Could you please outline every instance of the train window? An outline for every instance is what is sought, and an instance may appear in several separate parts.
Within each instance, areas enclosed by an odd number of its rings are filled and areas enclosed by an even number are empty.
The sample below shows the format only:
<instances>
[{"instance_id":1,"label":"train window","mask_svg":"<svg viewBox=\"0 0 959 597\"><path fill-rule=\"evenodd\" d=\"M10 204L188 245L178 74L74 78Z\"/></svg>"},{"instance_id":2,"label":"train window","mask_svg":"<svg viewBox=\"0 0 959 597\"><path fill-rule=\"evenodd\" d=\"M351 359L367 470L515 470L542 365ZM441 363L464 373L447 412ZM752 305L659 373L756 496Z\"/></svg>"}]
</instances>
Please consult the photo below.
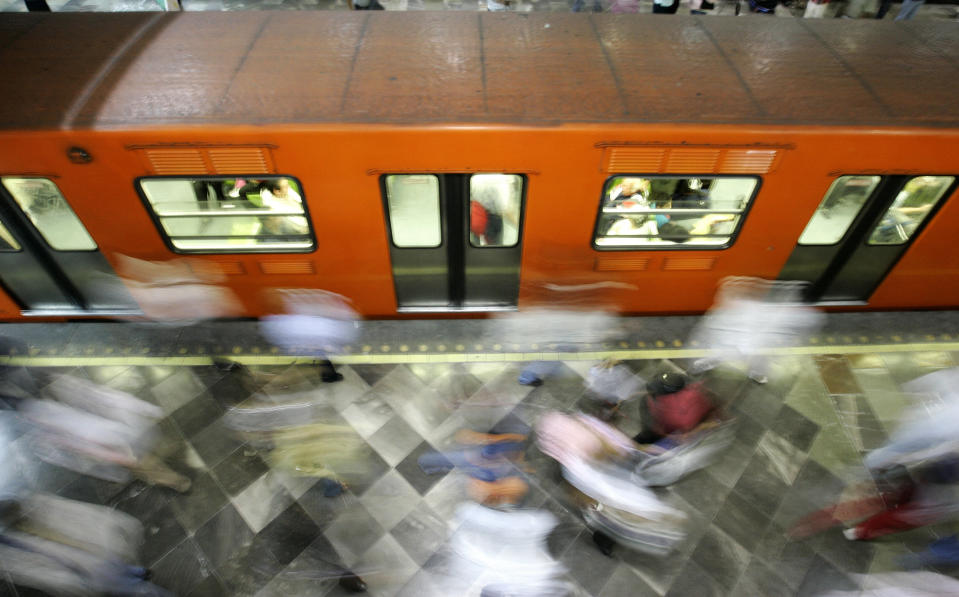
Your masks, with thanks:
<instances>
[{"instance_id":1,"label":"train window","mask_svg":"<svg viewBox=\"0 0 959 597\"><path fill-rule=\"evenodd\" d=\"M609 179L604 190L594 241L595 248L721 248L729 245L740 227L744 213L756 191L759 179L755 177L652 177L618 175Z\"/></svg>"},{"instance_id":2,"label":"train window","mask_svg":"<svg viewBox=\"0 0 959 597\"><path fill-rule=\"evenodd\" d=\"M512 174L478 174L470 176L470 244L475 247L514 247L519 239L521 204L523 185L523 176Z\"/></svg>"},{"instance_id":3,"label":"train window","mask_svg":"<svg viewBox=\"0 0 959 597\"><path fill-rule=\"evenodd\" d=\"M843 237L864 204L881 180L880 176L841 176L834 181L798 240L800 245L830 245L836 243Z\"/></svg>"},{"instance_id":4,"label":"train window","mask_svg":"<svg viewBox=\"0 0 959 597\"><path fill-rule=\"evenodd\" d=\"M58 251L83 251L94 250L98 247L53 182L43 178L2 177L2 183L37 230L51 248Z\"/></svg>"},{"instance_id":5,"label":"train window","mask_svg":"<svg viewBox=\"0 0 959 597\"><path fill-rule=\"evenodd\" d=\"M0 251L5 252L15 252L20 250L21 246L1 221L0 223Z\"/></svg>"},{"instance_id":6,"label":"train window","mask_svg":"<svg viewBox=\"0 0 959 597\"><path fill-rule=\"evenodd\" d=\"M315 245L300 185L295 179L288 177L257 177L253 178L156 178L139 180L139 186L151 209L160 228L174 249L183 252L299 252L311 250Z\"/></svg>"},{"instance_id":7,"label":"train window","mask_svg":"<svg viewBox=\"0 0 959 597\"><path fill-rule=\"evenodd\" d=\"M908 241L956 179L951 176L921 176L910 179L904 186L872 232L867 242L871 245L898 245Z\"/></svg>"},{"instance_id":8,"label":"train window","mask_svg":"<svg viewBox=\"0 0 959 597\"><path fill-rule=\"evenodd\" d=\"M385 181L391 231L393 244L401 248L434 248L440 246L442 241L440 210L439 180L436 175L410 174L385 176Z\"/></svg>"}]
</instances>

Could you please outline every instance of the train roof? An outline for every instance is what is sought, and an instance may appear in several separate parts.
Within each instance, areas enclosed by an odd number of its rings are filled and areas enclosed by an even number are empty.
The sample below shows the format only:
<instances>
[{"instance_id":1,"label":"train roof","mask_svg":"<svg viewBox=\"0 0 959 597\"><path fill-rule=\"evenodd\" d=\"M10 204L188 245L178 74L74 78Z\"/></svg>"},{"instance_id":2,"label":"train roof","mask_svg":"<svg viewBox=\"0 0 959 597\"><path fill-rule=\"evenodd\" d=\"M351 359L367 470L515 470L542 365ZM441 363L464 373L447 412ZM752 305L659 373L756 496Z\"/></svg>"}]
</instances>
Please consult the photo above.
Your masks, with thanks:
<instances>
[{"instance_id":1,"label":"train roof","mask_svg":"<svg viewBox=\"0 0 959 597\"><path fill-rule=\"evenodd\" d=\"M28 14L6 15L0 20L0 72L7 74L0 109L0 129L34 130L218 124L347 123L554 125L564 123L675 123L957 127L959 120L959 31L955 23L938 21L885 22L833 19L688 17L684 16L532 13L271 11L267 12Z\"/></svg>"}]
</instances>

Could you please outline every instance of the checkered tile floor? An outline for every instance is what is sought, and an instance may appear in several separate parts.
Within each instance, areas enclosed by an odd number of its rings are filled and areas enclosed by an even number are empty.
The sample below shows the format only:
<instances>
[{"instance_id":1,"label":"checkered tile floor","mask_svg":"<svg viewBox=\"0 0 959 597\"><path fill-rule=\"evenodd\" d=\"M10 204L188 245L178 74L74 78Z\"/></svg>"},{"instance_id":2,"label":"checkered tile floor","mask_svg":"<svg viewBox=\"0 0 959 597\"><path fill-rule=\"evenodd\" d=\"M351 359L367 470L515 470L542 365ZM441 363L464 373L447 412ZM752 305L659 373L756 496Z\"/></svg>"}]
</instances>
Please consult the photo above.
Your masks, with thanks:
<instances>
[{"instance_id":1,"label":"checkered tile floor","mask_svg":"<svg viewBox=\"0 0 959 597\"><path fill-rule=\"evenodd\" d=\"M155 571L155 582L183 596L252 595L341 595L334 578L344 566L365 578L371 595L443 596L479 594L482 579L449 578L447 541L451 514L465 495L459 474L424 475L416 460L425 451L449 446L451 434L460 428L522 430L548 409L589 408L582 381L589 362L568 361L539 389L516 384L520 363L498 362L423 364L342 365L343 382L324 385L312 365L252 367L245 373L223 373L210 367L98 366L63 369L26 369L41 384L50 373L69 372L130 393L161 406L169 416L161 423L169 463L194 479L192 491L184 495L138 482L125 486L103 482L32 460L9 418L3 431L13 438L3 459L6 471L63 496L116 507L143 520L148 538L142 554L143 562ZM932 527L873 543L848 542L835 530L804 541L790 541L783 532L798 517L837 498L847 483L862 477L861 453L882 443L911 398L902 396L898 385L925 372L956 365L953 353L890 353L779 357L769 384L757 385L732 368L714 371L708 380L715 392L729 400L740 421L737 441L719 463L661 491L664 499L692 515L691 534L678 553L661 560L620 548L609 558L598 552L578 515L564 503L555 466L532 446L529 451L531 492L525 505L551 511L561 522L549 538L550 552L568 568L568 577L588 595L814 595L828 588L854 588L856 573L895 570L895 558L955 529ZM316 478L295 477L270 468L266 454L236 437L222 425L224 413L256 392L273 395L307 391L335 409L339 422L350 427L363 444L362 473L351 479L349 492L326 498ZM635 405L626 408L620 424L628 433L638 427ZM662 361L632 361L627 363L641 375L662 366ZM19 594L0 580L0 594Z\"/></svg>"}]
</instances>

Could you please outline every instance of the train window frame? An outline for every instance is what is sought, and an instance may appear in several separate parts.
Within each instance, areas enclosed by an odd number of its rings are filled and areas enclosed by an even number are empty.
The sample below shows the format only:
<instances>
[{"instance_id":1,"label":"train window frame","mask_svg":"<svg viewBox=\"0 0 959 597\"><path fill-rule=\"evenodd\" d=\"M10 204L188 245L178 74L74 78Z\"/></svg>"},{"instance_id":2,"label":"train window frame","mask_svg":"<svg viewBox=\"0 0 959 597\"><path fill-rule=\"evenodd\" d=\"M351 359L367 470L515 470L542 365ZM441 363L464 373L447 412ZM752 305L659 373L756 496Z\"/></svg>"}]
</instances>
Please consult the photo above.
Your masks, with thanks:
<instances>
[{"instance_id":1,"label":"train window frame","mask_svg":"<svg viewBox=\"0 0 959 597\"><path fill-rule=\"evenodd\" d=\"M448 232L444 225L446 221L446 208L444 198L446 193L444 173L432 172L397 172L382 173L379 177L380 195L385 211L385 219L388 241L391 247L400 250L409 250L438 249L447 245ZM436 178L437 186L437 198L439 234L439 243L435 245L425 245L405 246L396 244L389 200L387 179L391 176L432 176Z\"/></svg>"},{"instance_id":2,"label":"train window frame","mask_svg":"<svg viewBox=\"0 0 959 597\"><path fill-rule=\"evenodd\" d=\"M897 196L878 217L871 225L869 232L864 237L866 245L873 247L903 246L910 245L937 213L941 207L956 191L959 186L959 176L948 174L933 174L931 175L912 175L907 177L897 191ZM900 202L900 198L911 182L923 178L950 178L950 182L942 187L942 190L933 203L929 203L923 214L919 217L918 222L911 220L914 225L905 237L904 231L901 227L905 222L901 220L893 225L899 229L900 239L894 242L882 242L877 239L877 235L887 219L893 217L894 210L902 210L904 206Z\"/></svg>"},{"instance_id":3,"label":"train window frame","mask_svg":"<svg viewBox=\"0 0 959 597\"><path fill-rule=\"evenodd\" d=\"M23 247L13 234L9 230L9 228L4 221L0 220L0 252L5 253L16 253L23 252ZM4 248L4 244L8 245L9 248Z\"/></svg>"},{"instance_id":4,"label":"train window frame","mask_svg":"<svg viewBox=\"0 0 959 597\"><path fill-rule=\"evenodd\" d=\"M808 219L806 225L797 240L797 246L812 247L834 247L846 241L853 230L857 225L857 221L863 216L863 211L876 197L884 185L889 179L889 175L883 174L864 174L844 173L833 178L826 190L812 215ZM831 243L813 242L802 242L802 238L806 234L807 230L823 209L827 199L830 198L831 193L839 181L845 178L856 178L858 177L875 177L879 179L872 187L859 207L854 217L849 220L843 233L838 239Z\"/></svg>"},{"instance_id":5,"label":"train window frame","mask_svg":"<svg viewBox=\"0 0 959 597\"><path fill-rule=\"evenodd\" d=\"M315 253L319 246L309 209L306 190L300 179L295 176L287 174L231 174L229 175L151 175L136 177L133 182L135 191L164 243L171 252L178 254L302 254ZM142 182L155 180L222 181L232 179L251 179L260 180L289 179L297 184L303 210L302 217L306 219L310 247L301 247L281 248L275 247L259 248L255 246L222 248L203 248L197 249L177 247L173 241L176 237L171 237L163 227L162 216L158 214L143 188ZM225 213L222 217L230 217L231 213ZM205 214L208 218L211 214Z\"/></svg>"},{"instance_id":6,"label":"train window frame","mask_svg":"<svg viewBox=\"0 0 959 597\"><path fill-rule=\"evenodd\" d=\"M616 252L629 251L715 251L726 250L734 245L752 208L753 204L763 185L763 179L760 175L752 174L677 173L628 173L612 173L602 183L591 239L592 250L603 252L612 251ZM624 178L663 179L680 179L749 179L755 182L754 186L741 211L738 212L739 219L735 227L729 233L726 242L718 245L698 244L690 244L683 242L674 242L667 244L599 245L596 241L608 235L599 235L604 213L603 209L613 180ZM664 208L657 210L650 210L650 214L682 211ZM711 210L719 212L730 210Z\"/></svg>"},{"instance_id":7,"label":"train window frame","mask_svg":"<svg viewBox=\"0 0 959 597\"><path fill-rule=\"evenodd\" d=\"M13 201L14 208L22 215L47 249L56 253L91 253L99 251L99 245L53 178L49 176L25 175L5 175L0 177L0 185ZM7 183L12 180L18 181L33 180L42 181L49 184L55 191L58 199L69 213L73 224L77 225L83 234L82 240L89 241L81 246L61 246L61 237L48 234L52 232L47 228L47 222L40 219L39 214L32 212L32 204L29 209L23 205L19 196ZM63 207L54 207L55 210L63 211ZM70 239L75 241L77 237Z\"/></svg>"},{"instance_id":8,"label":"train window frame","mask_svg":"<svg viewBox=\"0 0 959 597\"><path fill-rule=\"evenodd\" d=\"M527 193L529 182L528 177L525 173L515 172L491 172L484 171L469 173L467 194L466 217L467 230L466 239L471 249L487 250L506 249L512 249L520 245L523 239L523 234ZM515 218L516 238L511 244L501 244L485 245L474 242L472 231L472 202L477 200L473 198L473 177L488 175L513 176L519 179L520 190L516 200L518 213Z\"/></svg>"}]
</instances>

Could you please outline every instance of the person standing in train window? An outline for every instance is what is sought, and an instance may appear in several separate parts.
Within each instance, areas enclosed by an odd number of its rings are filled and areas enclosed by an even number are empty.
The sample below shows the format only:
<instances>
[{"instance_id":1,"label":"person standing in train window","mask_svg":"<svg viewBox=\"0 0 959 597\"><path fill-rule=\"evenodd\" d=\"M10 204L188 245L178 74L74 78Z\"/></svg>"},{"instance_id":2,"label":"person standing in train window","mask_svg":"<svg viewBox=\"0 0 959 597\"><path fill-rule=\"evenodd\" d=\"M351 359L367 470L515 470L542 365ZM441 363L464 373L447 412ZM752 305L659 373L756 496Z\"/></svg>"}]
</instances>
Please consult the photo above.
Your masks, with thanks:
<instances>
[{"instance_id":1,"label":"person standing in train window","mask_svg":"<svg viewBox=\"0 0 959 597\"><path fill-rule=\"evenodd\" d=\"M607 203L611 204L618 201L634 201L643 206L647 206L650 187L650 180L641 178L623 178L620 183L613 187L609 192Z\"/></svg>"},{"instance_id":2,"label":"person standing in train window","mask_svg":"<svg viewBox=\"0 0 959 597\"><path fill-rule=\"evenodd\" d=\"M267 207L272 211L304 213L302 199L298 193L290 187L289 180L282 178L266 181L259 192L263 207ZM301 216L277 216L265 218L263 226L265 231L271 234L286 235L308 234L308 225L305 218Z\"/></svg>"},{"instance_id":3,"label":"person standing in train window","mask_svg":"<svg viewBox=\"0 0 959 597\"><path fill-rule=\"evenodd\" d=\"M471 241L474 246L504 246L504 221L514 228L518 228L518 206L514 204L503 190L492 186L484 186L473 192L471 196L470 209L470 223Z\"/></svg>"}]
</instances>

